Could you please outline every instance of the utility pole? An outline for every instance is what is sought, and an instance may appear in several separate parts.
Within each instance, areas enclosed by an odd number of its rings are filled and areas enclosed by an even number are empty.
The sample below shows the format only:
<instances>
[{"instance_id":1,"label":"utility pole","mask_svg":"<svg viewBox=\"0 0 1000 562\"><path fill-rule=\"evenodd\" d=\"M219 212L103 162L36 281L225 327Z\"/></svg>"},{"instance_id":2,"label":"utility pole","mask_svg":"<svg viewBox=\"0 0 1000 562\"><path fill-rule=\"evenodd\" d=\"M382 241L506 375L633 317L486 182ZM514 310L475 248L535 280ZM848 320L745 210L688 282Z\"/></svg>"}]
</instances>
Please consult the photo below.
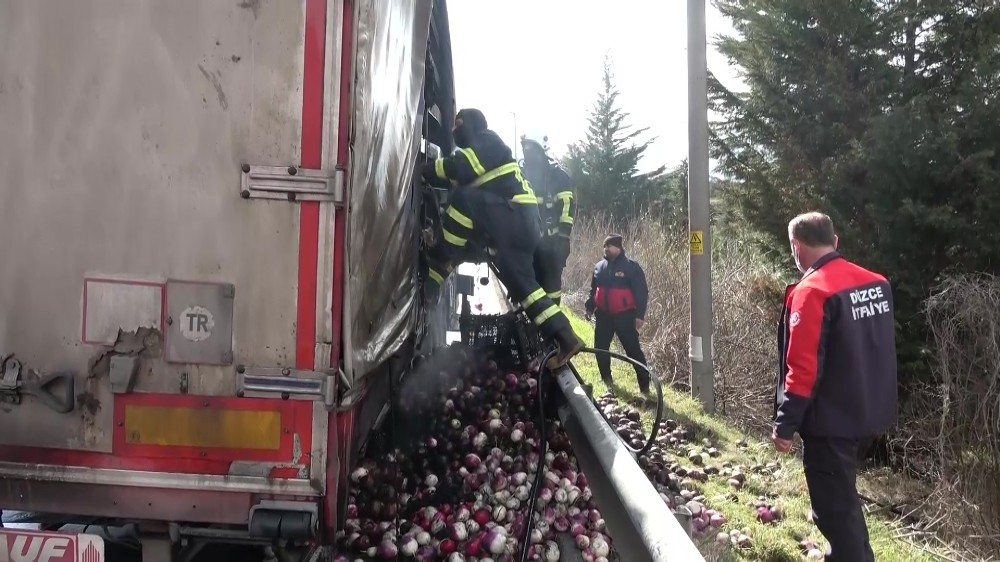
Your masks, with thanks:
<instances>
[{"instance_id":1,"label":"utility pole","mask_svg":"<svg viewBox=\"0 0 1000 562\"><path fill-rule=\"evenodd\" d=\"M692 394L710 414L715 412L713 337L712 283L709 182L706 6L706 0L687 0L688 103L689 155L688 186L689 216L690 288L691 329L689 355L690 361Z\"/></svg>"}]
</instances>

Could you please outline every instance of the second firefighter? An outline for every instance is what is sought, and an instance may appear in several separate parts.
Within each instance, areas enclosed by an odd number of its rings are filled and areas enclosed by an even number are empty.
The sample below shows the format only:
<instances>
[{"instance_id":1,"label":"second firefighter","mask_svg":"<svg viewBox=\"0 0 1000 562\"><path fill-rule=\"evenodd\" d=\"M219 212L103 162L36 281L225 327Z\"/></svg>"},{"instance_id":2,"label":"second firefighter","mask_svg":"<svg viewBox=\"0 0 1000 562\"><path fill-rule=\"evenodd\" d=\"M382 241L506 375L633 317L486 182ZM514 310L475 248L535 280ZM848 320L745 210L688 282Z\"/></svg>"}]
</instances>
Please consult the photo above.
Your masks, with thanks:
<instances>
[{"instance_id":1,"label":"second firefighter","mask_svg":"<svg viewBox=\"0 0 1000 562\"><path fill-rule=\"evenodd\" d=\"M537 197L541 222L541 239L535 253L535 275L550 299L557 304L561 302L562 276L570 251L570 243L576 208L576 204L570 176L559 164L548 155L548 138L543 135L525 136L521 140L524 156L523 165L524 173Z\"/></svg>"}]
</instances>

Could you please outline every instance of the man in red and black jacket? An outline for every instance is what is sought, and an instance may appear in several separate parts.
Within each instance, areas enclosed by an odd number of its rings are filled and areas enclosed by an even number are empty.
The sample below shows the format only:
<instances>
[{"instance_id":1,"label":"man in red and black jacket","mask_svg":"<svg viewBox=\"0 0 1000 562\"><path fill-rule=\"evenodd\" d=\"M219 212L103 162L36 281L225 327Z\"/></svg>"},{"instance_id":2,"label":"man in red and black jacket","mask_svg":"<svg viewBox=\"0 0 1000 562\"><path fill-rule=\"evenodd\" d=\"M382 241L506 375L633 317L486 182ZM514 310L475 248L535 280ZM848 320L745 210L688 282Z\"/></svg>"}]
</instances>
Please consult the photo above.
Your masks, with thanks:
<instances>
[{"instance_id":1,"label":"man in red and black jacket","mask_svg":"<svg viewBox=\"0 0 1000 562\"><path fill-rule=\"evenodd\" d=\"M779 451L789 452L795 432L802 437L804 469L817 526L830 543L826 561L872 562L874 558L855 484L859 444L886 431L895 419L897 403L897 372L892 292L886 278L846 260L836 252L838 240L829 216L809 212L792 220L789 225L790 243L797 267L804 273L799 282L787 288L778 336L780 357L772 440Z\"/></svg>"},{"instance_id":2,"label":"man in red and black jacket","mask_svg":"<svg viewBox=\"0 0 1000 562\"><path fill-rule=\"evenodd\" d=\"M596 318L594 345L596 349L609 349L612 340L616 335L628 357L643 364L647 362L640 344L638 330L643 326L648 300L648 289L644 273L640 266L624 254L622 236L613 234L606 238L604 244L605 258L595 265L590 294L585 306L588 321L592 316ZM609 387L612 383L610 355L597 354L597 362L602 379ZM635 367L640 392L648 393L650 381L648 372L643 368Z\"/></svg>"}]
</instances>

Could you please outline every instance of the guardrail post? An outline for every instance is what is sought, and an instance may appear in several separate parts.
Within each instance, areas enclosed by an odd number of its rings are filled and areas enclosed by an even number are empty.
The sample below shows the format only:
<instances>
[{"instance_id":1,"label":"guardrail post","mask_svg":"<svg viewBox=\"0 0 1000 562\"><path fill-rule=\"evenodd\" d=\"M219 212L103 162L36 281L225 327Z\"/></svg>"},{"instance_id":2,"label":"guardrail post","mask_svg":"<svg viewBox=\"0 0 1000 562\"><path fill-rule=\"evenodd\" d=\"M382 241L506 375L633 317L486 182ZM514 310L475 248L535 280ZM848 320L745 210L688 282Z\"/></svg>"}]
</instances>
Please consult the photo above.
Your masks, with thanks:
<instances>
[{"instance_id":1,"label":"guardrail post","mask_svg":"<svg viewBox=\"0 0 1000 562\"><path fill-rule=\"evenodd\" d=\"M691 537L693 532L692 525L692 512L685 506L679 506L674 512L675 517L688 536Z\"/></svg>"}]
</instances>

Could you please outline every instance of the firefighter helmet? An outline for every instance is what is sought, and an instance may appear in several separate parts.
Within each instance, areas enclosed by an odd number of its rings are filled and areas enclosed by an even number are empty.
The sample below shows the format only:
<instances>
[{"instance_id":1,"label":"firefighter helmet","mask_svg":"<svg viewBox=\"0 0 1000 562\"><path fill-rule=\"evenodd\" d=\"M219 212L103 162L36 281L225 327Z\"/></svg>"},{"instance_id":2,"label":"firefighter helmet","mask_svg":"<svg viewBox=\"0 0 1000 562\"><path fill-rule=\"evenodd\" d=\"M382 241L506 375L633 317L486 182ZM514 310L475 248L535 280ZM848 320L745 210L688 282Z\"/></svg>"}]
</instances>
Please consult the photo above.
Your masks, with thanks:
<instances>
[{"instance_id":1,"label":"firefighter helmet","mask_svg":"<svg viewBox=\"0 0 1000 562\"><path fill-rule=\"evenodd\" d=\"M522 135L520 140L523 149L527 150L529 145L533 145L539 149L544 153L547 154L549 150L549 140L547 135L536 132Z\"/></svg>"}]
</instances>

